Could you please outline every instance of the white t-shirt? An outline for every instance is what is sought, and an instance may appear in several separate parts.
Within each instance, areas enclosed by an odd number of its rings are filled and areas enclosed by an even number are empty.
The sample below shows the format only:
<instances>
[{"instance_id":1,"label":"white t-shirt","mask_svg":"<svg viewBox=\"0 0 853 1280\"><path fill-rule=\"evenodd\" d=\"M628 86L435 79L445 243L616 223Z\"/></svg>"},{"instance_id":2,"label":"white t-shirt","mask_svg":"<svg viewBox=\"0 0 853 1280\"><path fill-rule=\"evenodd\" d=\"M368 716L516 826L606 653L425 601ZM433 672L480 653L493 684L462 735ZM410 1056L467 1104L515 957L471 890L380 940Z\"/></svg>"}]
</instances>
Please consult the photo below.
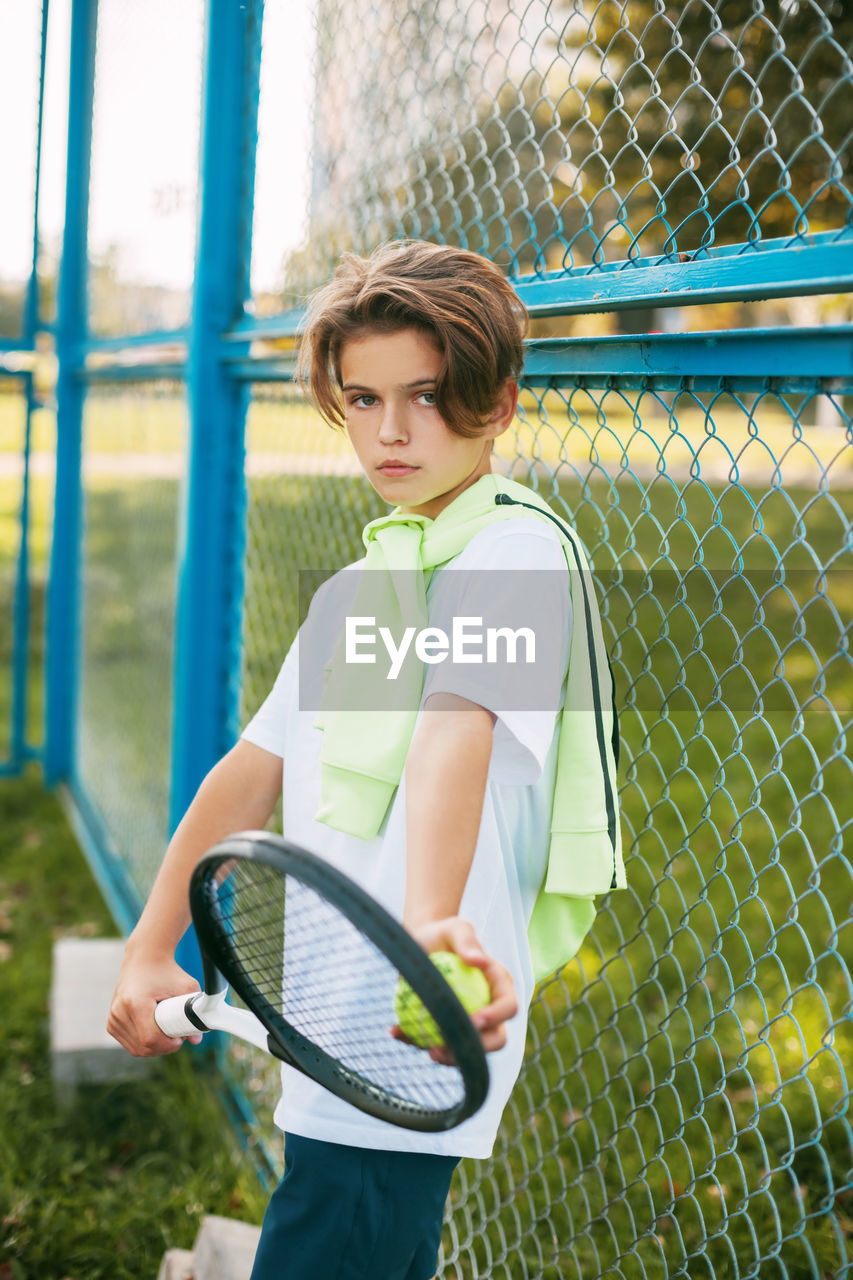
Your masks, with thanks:
<instances>
[{"instance_id":1,"label":"white t-shirt","mask_svg":"<svg viewBox=\"0 0 853 1280\"><path fill-rule=\"evenodd\" d=\"M488 612L488 604L477 585L488 586L487 572L524 574L528 592L534 571L548 571L546 591L541 592L555 656L544 682L550 682L550 710L506 709L505 675L494 686L491 666L437 663L429 668L423 693L452 692L486 707L497 715L479 835L459 914L472 922L483 948L510 969L516 988L521 1012L507 1024L508 1042L502 1050L487 1055L491 1085L483 1108L457 1128L441 1134L420 1134L373 1119L340 1100L293 1068L282 1068L283 1095L274 1115L278 1127L307 1137L375 1149L404 1150L483 1158L491 1153L503 1111L521 1067L526 1033L527 1012L534 985L526 929L545 872L556 763L557 713L562 703L571 629L569 577L560 537L543 521L521 518L490 524L475 535L459 556L433 573L427 591L429 623L450 632L452 617ZM300 706L299 643L311 653L341 633L358 577L354 564L320 588L270 694L242 737L283 759L283 835L331 862L360 884L398 919L402 917L405 887L405 777L397 790L382 829L374 839L364 841L314 820L319 805L321 733L314 725L319 698L307 696L303 681ZM512 589L513 578L500 576L502 594ZM595 910L590 898L590 924Z\"/></svg>"}]
</instances>

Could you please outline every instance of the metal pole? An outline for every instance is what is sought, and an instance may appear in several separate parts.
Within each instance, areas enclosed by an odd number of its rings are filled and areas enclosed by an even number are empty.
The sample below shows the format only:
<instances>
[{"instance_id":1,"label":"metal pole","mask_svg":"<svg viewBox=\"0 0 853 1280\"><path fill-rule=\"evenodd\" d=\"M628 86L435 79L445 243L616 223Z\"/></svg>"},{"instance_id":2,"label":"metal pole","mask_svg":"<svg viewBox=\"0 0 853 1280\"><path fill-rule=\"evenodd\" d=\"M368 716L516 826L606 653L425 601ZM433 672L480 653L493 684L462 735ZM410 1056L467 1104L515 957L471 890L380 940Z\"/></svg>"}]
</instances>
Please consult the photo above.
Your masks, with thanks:
<instances>
[{"instance_id":1,"label":"metal pole","mask_svg":"<svg viewBox=\"0 0 853 1280\"><path fill-rule=\"evenodd\" d=\"M30 504L30 463L32 416L37 403L32 372L25 377L26 421L23 451L24 461L20 508L20 535L13 615L13 668L10 767L18 769L28 754L27 741L28 681L31 614L29 536ZM39 72L39 83L33 213L33 234L31 268L26 297L23 331L23 346L34 352L40 324L38 288L39 210L47 33L49 0L43 0L42 9Z\"/></svg>"},{"instance_id":2,"label":"metal pole","mask_svg":"<svg viewBox=\"0 0 853 1280\"><path fill-rule=\"evenodd\" d=\"M170 809L170 828L174 830L208 770L231 746L237 734L245 531L244 432L248 398L246 388L229 376L224 365L222 335L242 318L248 295L263 0L209 0L207 16L200 155L200 200L192 322L188 356L189 457L180 531L174 669ZM194 941L186 939L178 951L178 962L198 973Z\"/></svg>"},{"instance_id":3,"label":"metal pole","mask_svg":"<svg viewBox=\"0 0 853 1280\"><path fill-rule=\"evenodd\" d=\"M45 757L45 777L50 784L69 778L72 771L79 668L81 515L82 499L81 468L82 417L85 392L82 381L76 376L79 352L87 331L87 233L98 0L72 0L65 219L57 308L57 445L53 535L48 596L46 674L47 709Z\"/></svg>"}]
</instances>

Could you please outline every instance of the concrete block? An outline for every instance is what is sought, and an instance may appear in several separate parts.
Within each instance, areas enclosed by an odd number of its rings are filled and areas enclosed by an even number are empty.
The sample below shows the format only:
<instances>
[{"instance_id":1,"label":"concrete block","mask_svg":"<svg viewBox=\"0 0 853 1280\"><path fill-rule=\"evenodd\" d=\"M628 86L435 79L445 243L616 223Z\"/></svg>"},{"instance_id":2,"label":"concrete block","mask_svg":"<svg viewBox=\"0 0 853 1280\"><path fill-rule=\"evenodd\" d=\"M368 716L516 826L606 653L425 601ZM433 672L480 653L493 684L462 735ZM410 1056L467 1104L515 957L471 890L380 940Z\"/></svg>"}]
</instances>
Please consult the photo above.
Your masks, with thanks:
<instances>
[{"instance_id":1,"label":"concrete block","mask_svg":"<svg viewBox=\"0 0 853 1280\"><path fill-rule=\"evenodd\" d=\"M54 943L52 981L50 997L50 1026L52 1073L58 1097L70 1100L78 1084L111 1082L137 1079L150 1068L151 1060L134 1058L106 1032L106 1021L124 950L123 939L61 938Z\"/></svg>"},{"instance_id":2,"label":"concrete block","mask_svg":"<svg viewBox=\"0 0 853 1280\"><path fill-rule=\"evenodd\" d=\"M213 1215L204 1217L194 1245L194 1280L249 1280L260 1235L260 1228L243 1222Z\"/></svg>"},{"instance_id":3,"label":"concrete block","mask_svg":"<svg viewBox=\"0 0 853 1280\"><path fill-rule=\"evenodd\" d=\"M158 1274L157 1280L195 1280L194 1257L192 1252L181 1249L170 1249L164 1256Z\"/></svg>"}]
</instances>

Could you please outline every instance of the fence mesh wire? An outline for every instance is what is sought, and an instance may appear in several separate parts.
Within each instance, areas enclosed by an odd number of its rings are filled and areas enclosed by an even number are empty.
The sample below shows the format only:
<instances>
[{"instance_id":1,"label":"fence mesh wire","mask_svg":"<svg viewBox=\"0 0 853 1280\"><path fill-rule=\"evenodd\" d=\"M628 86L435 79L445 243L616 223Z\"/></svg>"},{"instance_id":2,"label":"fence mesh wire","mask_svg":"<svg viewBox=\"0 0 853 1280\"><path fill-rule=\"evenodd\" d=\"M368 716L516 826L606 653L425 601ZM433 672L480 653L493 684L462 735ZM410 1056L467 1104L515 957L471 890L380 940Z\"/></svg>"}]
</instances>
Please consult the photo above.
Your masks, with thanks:
<instances>
[{"instance_id":1,"label":"fence mesh wire","mask_svg":"<svg viewBox=\"0 0 853 1280\"><path fill-rule=\"evenodd\" d=\"M796 0L692 0L676 5L660 0L504 0L408 0L403 5L364 0L343 6L318 0L310 236L307 249L293 257L290 285L295 292L326 277L341 250L367 251L383 239L409 235L459 243L494 258L513 274L552 271L663 254L689 260L713 245L751 244L769 237L794 239L849 223L851 136L846 100L850 84L853 13L847 4Z\"/></svg>"},{"instance_id":2,"label":"fence mesh wire","mask_svg":"<svg viewBox=\"0 0 853 1280\"><path fill-rule=\"evenodd\" d=\"M851 405L846 386L803 372L794 388L733 370L712 386L680 374L627 374L616 359L612 377L527 381L514 434L500 442L497 464L540 490L580 531L593 562L617 680L624 748L620 777L629 891L606 898L580 956L535 997L527 1058L492 1160L463 1164L448 1205L439 1274L446 1278L817 1277L846 1274L853 1221L853 1139L849 1119L850 1005L850 765ZM276 305L300 304L346 248L364 252L391 236L416 236L463 244L494 257L513 277L546 274L560 290L549 325L565 324L577 274L612 267L635 278L634 313L581 318L575 334L727 325L733 310L644 310L644 261L662 257L689 270L721 245L743 257L770 240L800 250L815 233L850 236L851 8L837 0L598 0L405 0L317 0L307 234L284 258ZM88 393L85 637L78 769L144 892L159 860L165 821L177 484L186 457L179 387L140 383ZM339 566L359 554L359 531L380 505L346 452L288 386L256 378L249 418L243 717L265 696L297 624L296 571ZM751 325L850 316L846 303L812 298L760 312L744 302L736 315L749 353ZM231 1068L259 1115L269 1113L274 1080L257 1056L236 1050ZM268 0L275 19L261 83L268 86L282 27L279 2ZM115 272L105 297L131 297ZM283 356L274 338L252 353ZM141 327L124 309L116 328Z\"/></svg>"},{"instance_id":3,"label":"fence mesh wire","mask_svg":"<svg viewBox=\"0 0 853 1280\"><path fill-rule=\"evenodd\" d=\"M500 464L564 509L593 556L619 689L624 749L620 783L630 891L607 900L578 959L537 994L526 1061L492 1161L464 1163L447 1210L440 1275L448 1277L841 1275L849 1257L851 1145L846 1067L850 1052L849 869L843 848L851 816L846 738L853 691L849 659L851 430L849 401L816 379L788 394L769 381L758 391L731 377L700 393L689 377L665 384L652 376L526 387L514 438L499 445ZM287 261L285 302L326 277L341 250L367 251L386 237L413 235L460 243L493 256L514 275L551 273L661 256L687 263L713 246L797 240L850 224L850 123L840 105L850 86L851 16L843 5L656 3L330 5L319 0L309 238ZM341 562L358 553L357 528L374 508L351 510L358 485L325 473L323 427L301 422L313 454L264 493L251 479L245 664L247 711L261 698L276 664L255 658L296 628L295 597L267 578L270 565ZM811 301L772 312L739 308L739 323L819 318L832 306ZM733 313L658 312L631 328L726 324ZM282 430L303 413L292 393L276 393ZM307 501L325 513L306 525Z\"/></svg>"},{"instance_id":4,"label":"fence mesh wire","mask_svg":"<svg viewBox=\"0 0 853 1280\"><path fill-rule=\"evenodd\" d=\"M9 762L12 752L12 722L14 625L21 533L21 511L23 483L23 458L27 408L24 389L19 380L0 378L0 764Z\"/></svg>"},{"instance_id":5,"label":"fence mesh wire","mask_svg":"<svg viewBox=\"0 0 853 1280\"><path fill-rule=\"evenodd\" d=\"M255 711L268 693L282 663L282 644L295 635L299 622L298 571L307 568L334 568L358 558L361 528L386 508L361 473L346 439L324 428L298 391L287 385L255 385L247 425L247 484L248 494L246 588L243 610L244 638L242 692L243 720Z\"/></svg>"},{"instance_id":6,"label":"fence mesh wire","mask_svg":"<svg viewBox=\"0 0 853 1280\"><path fill-rule=\"evenodd\" d=\"M172 673L178 504L186 450L185 400L179 383L161 382L90 387L85 410L83 463L85 526L83 555L80 708L76 756L77 780L97 809L141 899L147 894L161 860L168 829Z\"/></svg>"},{"instance_id":7,"label":"fence mesh wire","mask_svg":"<svg viewBox=\"0 0 853 1280\"><path fill-rule=\"evenodd\" d=\"M0 205L0 453L0 772L19 769L29 744L40 736L35 725L26 723L28 644L30 635L40 650L44 573L43 559L28 561L31 545L29 524L35 486L24 483L27 435L31 417L31 356L14 348L32 348L34 321L31 290L37 186L37 156L40 137L40 91L42 4L31 0L12 9L7 6L0 13L0 117L15 124L8 132L3 152L3 196ZM44 507L39 501L40 524L44 519ZM32 581L27 580L28 563L33 568ZM45 497L40 485L38 499Z\"/></svg>"},{"instance_id":8,"label":"fence mesh wire","mask_svg":"<svg viewBox=\"0 0 853 1280\"><path fill-rule=\"evenodd\" d=\"M847 834L852 815L846 738L853 694L848 647L853 593L849 500L853 469L849 416L834 397L656 391L652 381L637 391L526 389L517 440L501 449L501 464L563 508L592 552L617 679L624 753L620 787L630 889L607 900L577 961L541 989L534 1003L526 1064L492 1161L464 1164L452 1197L444 1236L443 1277L757 1275L777 1257L780 1275L828 1275L846 1259L851 1146L846 1069L851 1051ZM322 425L313 423L315 451L264 489L252 480L246 613L247 697L268 687L287 635L296 628L295 598L268 569L326 551L340 563L358 553L356 532L371 507L352 510L353 480L328 476ZM306 529L306 518L316 502L336 513L331 527ZM288 393L276 407L281 425L306 418ZM254 1061L247 1079L260 1097L275 1087Z\"/></svg>"},{"instance_id":9,"label":"fence mesh wire","mask_svg":"<svg viewBox=\"0 0 853 1280\"><path fill-rule=\"evenodd\" d=\"M26 288L32 265L36 154L38 125L40 39L41 35L41 4L28 0L13 10L5 5L0 12L0 116L7 121L15 120L15 128L9 130L3 164L4 196L2 210L2 236L0 244L0 338L20 338L24 329Z\"/></svg>"},{"instance_id":10,"label":"fence mesh wire","mask_svg":"<svg viewBox=\"0 0 853 1280\"><path fill-rule=\"evenodd\" d=\"M849 1122L850 872L844 850L851 817L847 742L853 689L848 648L853 584L849 519L850 418L842 411L836 428L811 427L817 394L792 403L778 396L658 394L652 386L630 393L574 391L551 400L547 419L559 434L564 455L545 470L523 452L515 467L569 513L593 554L617 678L624 748L621 793L623 832L630 848L629 892L607 900L577 961L541 991L534 1005L527 1063L493 1161L465 1168L445 1238L445 1276L832 1275L848 1258L846 1209L852 1151ZM603 434L616 434L619 456L603 463L597 446Z\"/></svg>"}]
</instances>

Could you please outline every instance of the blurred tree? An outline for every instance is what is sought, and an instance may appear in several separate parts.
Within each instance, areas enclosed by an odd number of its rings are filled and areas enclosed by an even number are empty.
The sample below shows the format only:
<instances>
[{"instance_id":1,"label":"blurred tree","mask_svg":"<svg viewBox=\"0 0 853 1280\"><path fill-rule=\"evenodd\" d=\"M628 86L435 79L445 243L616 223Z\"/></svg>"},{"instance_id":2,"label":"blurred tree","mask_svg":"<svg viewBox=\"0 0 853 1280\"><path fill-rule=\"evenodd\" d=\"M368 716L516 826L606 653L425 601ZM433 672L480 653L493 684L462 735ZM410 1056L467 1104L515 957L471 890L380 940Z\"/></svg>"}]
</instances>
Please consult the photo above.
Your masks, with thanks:
<instances>
[{"instance_id":1,"label":"blurred tree","mask_svg":"<svg viewBox=\"0 0 853 1280\"><path fill-rule=\"evenodd\" d=\"M399 205L409 196L408 230L423 224L424 209L432 214L426 234L469 244L517 272L559 268L632 256L692 252L711 244L730 244L844 226L851 218L851 143L848 103L853 77L853 3L849 0L716 0L690 0L678 6L657 0L560 0L527 68L508 55L495 89L475 61L467 75L469 117L413 157L405 188L394 193Z\"/></svg>"},{"instance_id":2,"label":"blurred tree","mask_svg":"<svg viewBox=\"0 0 853 1280\"><path fill-rule=\"evenodd\" d=\"M852 74L853 6L848 0L692 0L678 5L658 0L604 0L596 5L579 0L562 0L565 19L553 75L563 77L559 108L564 130L564 169L555 173L564 210L581 203L589 223L587 250L593 258L694 250L713 243L730 244L845 225L851 215L851 142L849 104Z\"/></svg>"},{"instance_id":3,"label":"blurred tree","mask_svg":"<svg viewBox=\"0 0 853 1280\"><path fill-rule=\"evenodd\" d=\"M23 303L25 292L25 287L22 283L0 281L0 338L16 338L20 336L23 322Z\"/></svg>"}]
</instances>

